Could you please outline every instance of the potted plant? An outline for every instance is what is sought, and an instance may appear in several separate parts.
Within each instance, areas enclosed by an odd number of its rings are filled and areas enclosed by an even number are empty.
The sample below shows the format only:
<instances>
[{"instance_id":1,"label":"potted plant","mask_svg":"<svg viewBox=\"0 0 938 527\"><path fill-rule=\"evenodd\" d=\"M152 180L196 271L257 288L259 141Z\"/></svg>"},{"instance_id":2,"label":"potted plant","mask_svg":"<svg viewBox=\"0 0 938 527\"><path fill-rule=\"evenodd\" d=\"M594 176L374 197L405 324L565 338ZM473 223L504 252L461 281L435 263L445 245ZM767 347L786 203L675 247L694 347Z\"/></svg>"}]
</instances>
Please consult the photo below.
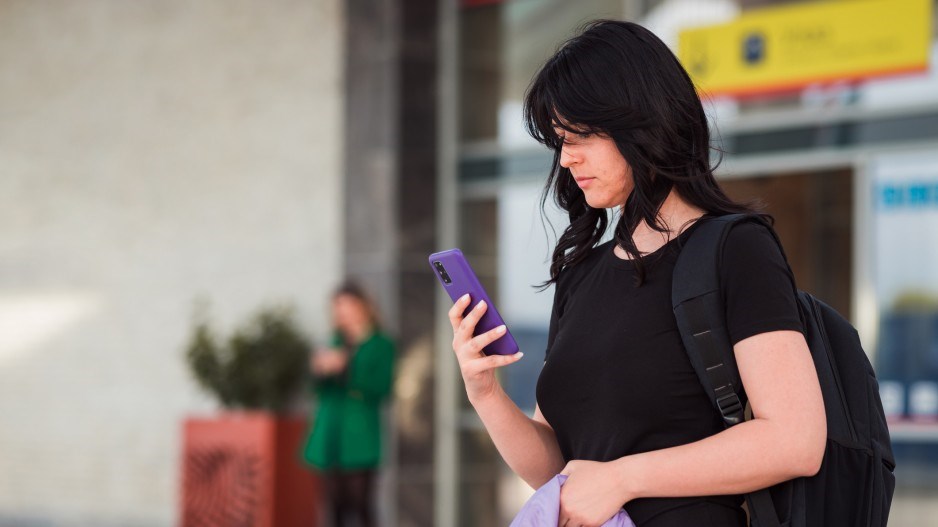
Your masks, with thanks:
<instances>
[{"instance_id":1,"label":"potted plant","mask_svg":"<svg viewBox=\"0 0 938 527\"><path fill-rule=\"evenodd\" d=\"M312 474L302 466L299 453L306 429L305 419L287 413L306 377L310 341L298 327L291 307L276 306L262 309L223 341L215 335L204 316L198 316L185 352L186 360L198 384L217 398L224 410L218 415L210 417L192 417L185 420L182 480L181 525L310 526L316 522L316 483Z\"/></svg>"}]
</instances>

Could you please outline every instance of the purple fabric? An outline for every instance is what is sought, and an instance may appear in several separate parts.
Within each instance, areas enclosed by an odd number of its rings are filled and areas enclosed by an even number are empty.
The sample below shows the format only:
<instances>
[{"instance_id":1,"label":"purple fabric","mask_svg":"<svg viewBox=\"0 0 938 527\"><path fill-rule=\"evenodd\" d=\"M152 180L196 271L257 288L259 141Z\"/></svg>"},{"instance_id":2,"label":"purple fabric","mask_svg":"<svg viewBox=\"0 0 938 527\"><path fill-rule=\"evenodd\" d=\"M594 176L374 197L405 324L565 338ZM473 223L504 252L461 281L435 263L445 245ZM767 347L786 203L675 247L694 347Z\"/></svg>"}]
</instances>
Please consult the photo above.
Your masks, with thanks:
<instances>
[{"instance_id":1,"label":"purple fabric","mask_svg":"<svg viewBox=\"0 0 938 527\"><path fill-rule=\"evenodd\" d=\"M527 501L509 527L555 527L559 524L560 488L566 480L568 476L558 474L536 491L532 497ZM603 527L636 527L624 509L620 509L614 517L603 523Z\"/></svg>"}]
</instances>

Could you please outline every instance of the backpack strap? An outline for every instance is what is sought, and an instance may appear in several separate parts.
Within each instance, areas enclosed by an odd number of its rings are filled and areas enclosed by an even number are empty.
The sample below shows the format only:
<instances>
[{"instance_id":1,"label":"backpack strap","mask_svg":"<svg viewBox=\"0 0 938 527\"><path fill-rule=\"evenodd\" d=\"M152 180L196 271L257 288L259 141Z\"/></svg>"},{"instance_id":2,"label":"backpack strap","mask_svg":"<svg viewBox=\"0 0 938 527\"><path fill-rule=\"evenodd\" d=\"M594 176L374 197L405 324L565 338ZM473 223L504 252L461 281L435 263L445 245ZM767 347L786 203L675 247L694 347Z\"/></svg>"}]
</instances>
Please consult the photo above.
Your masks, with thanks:
<instances>
[{"instance_id":1,"label":"backpack strap","mask_svg":"<svg viewBox=\"0 0 938 527\"><path fill-rule=\"evenodd\" d=\"M765 222L758 216L746 214L733 214L698 220L702 222L686 242L680 253L673 273L672 294L672 306L686 351L699 379L715 408L723 418L725 426L729 427L743 422L746 399L726 325L725 314L725 303L720 285L720 271L724 243L729 232L736 224L747 221ZM763 527L781 527L769 489L763 489L747 495L752 525Z\"/></svg>"},{"instance_id":2,"label":"backpack strap","mask_svg":"<svg viewBox=\"0 0 938 527\"><path fill-rule=\"evenodd\" d=\"M725 323L725 302L722 296L719 271L725 239L732 227L742 221L749 221L755 216L740 214L729 215L698 220L702 222L686 242L680 253L673 273L672 294L672 305L682 339L690 360L706 392L728 427L744 421L745 398Z\"/></svg>"}]
</instances>

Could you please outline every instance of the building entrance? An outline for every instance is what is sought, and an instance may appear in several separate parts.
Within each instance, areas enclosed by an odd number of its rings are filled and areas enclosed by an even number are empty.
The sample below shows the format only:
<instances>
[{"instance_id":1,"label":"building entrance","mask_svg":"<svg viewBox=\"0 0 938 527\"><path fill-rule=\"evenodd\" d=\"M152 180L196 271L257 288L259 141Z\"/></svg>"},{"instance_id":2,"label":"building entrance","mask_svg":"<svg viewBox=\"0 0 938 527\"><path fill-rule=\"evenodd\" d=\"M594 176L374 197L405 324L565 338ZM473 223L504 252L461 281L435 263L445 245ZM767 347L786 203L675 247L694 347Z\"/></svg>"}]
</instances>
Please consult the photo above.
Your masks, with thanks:
<instances>
[{"instance_id":1,"label":"building entrance","mask_svg":"<svg viewBox=\"0 0 938 527\"><path fill-rule=\"evenodd\" d=\"M854 180L852 167L838 170L799 172L774 175L722 180L720 184L731 198L738 201L760 200L765 206L764 210L775 218L775 228L780 237L799 288L812 294L833 307L845 317L850 318L852 305Z\"/></svg>"}]
</instances>

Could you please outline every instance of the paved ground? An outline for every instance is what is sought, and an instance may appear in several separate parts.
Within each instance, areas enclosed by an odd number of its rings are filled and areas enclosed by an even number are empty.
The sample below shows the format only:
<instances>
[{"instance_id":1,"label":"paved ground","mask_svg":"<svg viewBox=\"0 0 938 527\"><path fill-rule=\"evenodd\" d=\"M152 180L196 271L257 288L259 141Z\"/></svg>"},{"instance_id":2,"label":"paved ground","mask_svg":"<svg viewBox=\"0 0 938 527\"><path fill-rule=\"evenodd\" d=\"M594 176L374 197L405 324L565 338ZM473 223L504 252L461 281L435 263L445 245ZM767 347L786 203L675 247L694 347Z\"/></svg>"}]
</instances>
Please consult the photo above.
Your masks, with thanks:
<instances>
[{"instance_id":1,"label":"paved ground","mask_svg":"<svg viewBox=\"0 0 938 527\"><path fill-rule=\"evenodd\" d=\"M933 491L928 492L899 489L895 495L890 516L889 527L938 527L938 492Z\"/></svg>"}]
</instances>

